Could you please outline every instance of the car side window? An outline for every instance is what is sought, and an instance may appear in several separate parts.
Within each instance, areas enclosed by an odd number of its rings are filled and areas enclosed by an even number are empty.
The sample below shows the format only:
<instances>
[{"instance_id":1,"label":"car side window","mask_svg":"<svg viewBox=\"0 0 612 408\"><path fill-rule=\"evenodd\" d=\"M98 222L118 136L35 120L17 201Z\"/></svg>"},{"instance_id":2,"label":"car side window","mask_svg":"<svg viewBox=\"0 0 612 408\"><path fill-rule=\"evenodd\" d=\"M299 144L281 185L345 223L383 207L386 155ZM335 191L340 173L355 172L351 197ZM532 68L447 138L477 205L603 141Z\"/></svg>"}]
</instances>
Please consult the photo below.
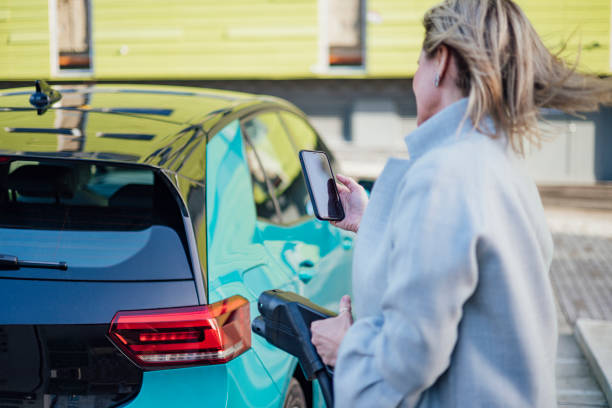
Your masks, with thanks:
<instances>
[{"instance_id":1,"label":"car side window","mask_svg":"<svg viewBox=\"0 0 612 408\"><path fill-rule=\"evenodd\" d=\"M253 181L254 197L258 216L276 223L291 224L296 222L301 218L307 215L308 195L303 179L296 149L292 144L279 117L277 112L266 112L243 121L242 125L246 140L246 153Z\"/></svg>"},{"instance_id":2,"label":"car side window","mask_svg":"<svg viewBox=\"0 0 612 408\"><path fill-rule=\"evenodd\" d=\"M283 122L298 151L303 149L310 150L326 151L333 168L335 169L335 161L333 156L327 147L323 143L313 128L302 117L290 112L284 111L280 113Z\"/></svg>"},{"instance_id":3,"label":"car side window","mask_svg":"<svg viewBox=\"0 0 612 408\"><path fill-rule=\"evenodd\" d=\"M317 146L317 140L318 138L315 132L303 119L296 115L286 111L280 113L282 120L286 126L288 131L294 142L298 151L303 149L314 150Z\"/></svg>"}]
</instances>

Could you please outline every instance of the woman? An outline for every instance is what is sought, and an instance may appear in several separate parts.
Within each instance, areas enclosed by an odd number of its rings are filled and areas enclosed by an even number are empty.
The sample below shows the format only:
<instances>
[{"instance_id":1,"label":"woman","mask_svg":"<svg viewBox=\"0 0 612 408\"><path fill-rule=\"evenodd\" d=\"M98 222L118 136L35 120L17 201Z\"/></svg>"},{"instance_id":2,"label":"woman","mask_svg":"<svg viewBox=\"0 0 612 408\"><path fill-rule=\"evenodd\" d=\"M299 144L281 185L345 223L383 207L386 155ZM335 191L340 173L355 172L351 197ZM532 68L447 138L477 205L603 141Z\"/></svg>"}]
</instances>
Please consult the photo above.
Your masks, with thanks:
<instances>
[{"instance_id":1,"label":"woman","mask_svg":"<svg viewBox=\"0 0 612 408\"><path fill-rule=\"evenodd\" d=\"M406 137L410 160L390 160L373 188L369 205L365 193L353 180L339 176L347 218L336 226L358 232L353 268L354 324L349 297L343 297L339 316L312 324L312 340L326 363L335 366L334 388L337 407L447 406L468 407L556 407L555 389L556 313L548 275L553 247L536 186L519 171L518 157L524 153L526 145L538 142L537 123L540 108L552 108L571 113L598 109L598 104L612 102L612 85L606 81L576 73L546 49L520 8L509 0L447 0L424 15L425 39L413 85L417 103L417 130Z\"/></svg>"}]
</instances>

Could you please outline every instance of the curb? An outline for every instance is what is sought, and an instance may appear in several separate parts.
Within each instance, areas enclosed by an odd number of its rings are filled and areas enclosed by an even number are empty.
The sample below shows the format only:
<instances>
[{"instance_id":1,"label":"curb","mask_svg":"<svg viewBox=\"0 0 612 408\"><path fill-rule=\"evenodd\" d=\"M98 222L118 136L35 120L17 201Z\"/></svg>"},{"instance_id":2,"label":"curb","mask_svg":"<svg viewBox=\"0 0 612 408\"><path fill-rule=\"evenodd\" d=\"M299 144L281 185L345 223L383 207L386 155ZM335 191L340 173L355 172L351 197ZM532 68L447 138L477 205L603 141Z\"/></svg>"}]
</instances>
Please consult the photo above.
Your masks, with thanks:
<instances>
[{"instance_id":1,"label":"curb","mask_svg":"<svg viewBox=\"0 0 612 408\"><path fill-rule=\"evenodd\" d=\"M607 399L608 405L612 406L612 321L593 320L581 318L576 321L575 332L575 337Z\"/></svg>"}]
</instances>

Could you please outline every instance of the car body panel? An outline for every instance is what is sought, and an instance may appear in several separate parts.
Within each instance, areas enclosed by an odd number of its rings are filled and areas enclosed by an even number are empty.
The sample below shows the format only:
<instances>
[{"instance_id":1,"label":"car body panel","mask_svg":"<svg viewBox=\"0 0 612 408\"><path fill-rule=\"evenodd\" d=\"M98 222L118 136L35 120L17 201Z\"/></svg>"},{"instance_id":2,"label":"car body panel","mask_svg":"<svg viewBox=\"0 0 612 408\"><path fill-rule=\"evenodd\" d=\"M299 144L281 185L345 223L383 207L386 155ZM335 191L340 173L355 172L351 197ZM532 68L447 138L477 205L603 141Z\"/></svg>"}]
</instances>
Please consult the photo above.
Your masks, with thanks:
<instances>
[{"instance_id":1,"label":"car body panel","mask_svg":"<svg viewBox=\"0 0 612 408\"><path fill-rule=\"evenodd\" d=\"M281 265L291 276L297 287L292 289L316 303L331 310L337 310L340 298L345 294L350 294L350 288L352 253L352 242L354 234L340 230L323 221L312 218L307 221L289 227L258 221L258 226L266 248L270 253L272 258L282 260Z\"/></svg>"},{"instance_id":2,"label":"car body panel","mask_svg":"<svg viewBox=\"0 0 612 408\"><path fill-rule=\"evenodd\" d=\"M153 406L168 407L198 407L257 408L278 407L282 405L283 397L270 379L255 353L251 350L224 365L217 365L145 372L143 386L135 399L122 406L132 408L148 408ZM249 384L248 394L245 389L245 384Z\"/></svg>"},{"instance_id":3,"label":"car body panel","mask_svg":"<svg viewBox=\"0 0 612 408\"><path fill-rule=\"evenodd\" d=\"M222 127L242 116L263 109L280 108L304 115L291 104L278 98L199 88L122 84L118 85L63 85L53 87L62 93L62 99L41 116L36 115L36 109L29 105L29 97L35 88L20 88L0 92L0 120L4 126L0 128L0 155L81 160L94 160L102 162L144 164L160 169L175 190L185 216L193 227L186 233L195 238L196 258L190 240L188 249L198 292L198 304L207 304L206 241L207 237L204 212L206 163L206 142ZM154 136L147 140L125 138L135 136ZM20 128L27 131L23 133L12 132ZM31 131L35 127L43 131Z\"/></svg>"},{"instance_id":4,"label":"car body panel","mask_svg":"<svg viewBox=\"0 0 612 408\"><path fill-rule=\"evenodd\" d=\"M257 218L253 198L253 187L245 153L243 136L238 121L232 121L212 137L207 146L207 200L209 297L211 302L240 291L251 303L252 318L258 315L256 301L260 293L266 290L278 288L310 296L326 307L337 310L340 297L348 292L350 287L350 275L351 245L346 245L346 240L352 240L352 234L346 234L324 222L317 220L313 217L306 217L293 226L276 225ZM277 349L258 336L253 336L252 347L279 389L286 390L297 363L295 358ZM313 275L304 283L300 264L306 261L314 265L307 272Z\"/></svg>"},{"instance_id":5,"label":"car body panel","mask_svg":"<svg viewBox=\"0 0 612 408\"><path fill-rule=\"evenodd\" d=\"M62 100L54 105L43 115L37 116L36 109L29 104L29 96L34 92L34 88L17 88L0 93L0 120L4 126L0 130L0 154L37 155L79 159L93 159L126 163L147 163L164 169L177 158L176 149L188 149L189 143L183 141L192 139L194 126L208 132L220 123L233 120L235 113L256 109L269 105L295 109L292 105L277 98L257 96L235 92L196 88L147 85L63 85L53 87L62 93ZM28 130L21 133L15 129Z\"/></svg>"},{"instance_id":6,"label":"car body panel","mask_svg":"<svg viewBox=\"0 0 612 408\"><path fill-rule=\"evenodd\" d=\"M277 225L257 217L250 173L240 121L246 117L263 112L285 111L304 118L303 114L291 104L276 98L197 89L156 86L108 85L81 88L65 85L63 102L38 118L27 104L28 89L0 93L0 105L19 109L0 109L0 118L11 120L7 127L26 128L36 118L38 127L51 130L40 132L23 132L18 139L15 132L0 129L0 156L55 157L72 160L114 161L155 168L172 188L181 211L187 238L186 254L192 259L193 276L185 280L169 280L161 271L177 264L171 260L159 267L156 280L148 282L123 281L115 275L112 282L85 282L86 275L73 275L71 282L50 280L46 270L24 274L21 279L0 279L0 299L4 298L9 306L0 312L0 324L82 324L109 323L116 311L185 306L212 303L239 294L250 302L250 319L258 317L257 298L262 291L277 288L297 292L330 309L337 310L339 298L350 290L350 264L353 236L307 215L291 225ZM176 406L280 407L297 363L295 358L271 345L263 338L252 335L251 349L225 364L144 372L141 390L125 407ZM63 122L66 111L82 118L76 128L82 135L68 134ZM315 385L315 407L324 405ZM47 293L60 293L67 302L49 297ZM292 148L285 155L298 154Z\"/></svg>"},{"instance_id":7,"label":"car body panel","mask_svg":"<svg viewBox=\"0 0 612 408\"><path fill-rule=\"evenodd\" d=\"M250 175L243 149L241 131L238 121L233 121L222 130L207 144L207 198L208 252L209 298L211 302L222 299L233 294L240 294L249 300L251 305L251 319L259 315L257 308L257 298L262 291L277 288L290 288L290 276L272 269L269 254L261 243L256 228L256 215L252 197L253 191L250 181ZM292 357L270 345L264 339L252 335L252 348L266 364L266 368L276 384L279 388L285 387L286 378L291 369L296 363Z\"/></svg>"}]
</instances>

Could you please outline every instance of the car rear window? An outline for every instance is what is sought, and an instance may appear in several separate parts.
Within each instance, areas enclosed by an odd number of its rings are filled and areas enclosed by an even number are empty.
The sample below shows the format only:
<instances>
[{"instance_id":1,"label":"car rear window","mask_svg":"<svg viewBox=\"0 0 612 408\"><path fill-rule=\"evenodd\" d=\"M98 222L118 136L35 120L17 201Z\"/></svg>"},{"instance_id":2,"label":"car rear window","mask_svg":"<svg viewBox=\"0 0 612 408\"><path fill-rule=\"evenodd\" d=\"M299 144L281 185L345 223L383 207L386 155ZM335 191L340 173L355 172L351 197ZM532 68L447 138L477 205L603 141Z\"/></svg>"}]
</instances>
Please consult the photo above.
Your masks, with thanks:
<instances>
[{"instance_id":1,"label":"car rear window","mask_svg":"<svg viewBox=\"0 0 612 408\"><path fill-rule=\"evenodd\" d=\"M156 224L166 225L173 222L168 217L164 210L172 199L163 180L151 169L90 162L46 160L29 160L0 158L0 228L21 228L75 230L141 230Z\"/></svg>"},{"instance_id":2,"label":"car rear window","mask_svg":"<svg viewBox=\"0 0 612 408\"><path fill-rule=\"evenodd\" d=\"M186 234L180 207L170 186L162 174L151 168L141 166L52 159L44 160L15 158L0 156L0 245L2 254L16 257L22 261L66 263L67 271L44 268L22 268L16 271L0 270L0 277L11 277L17 275L21 278L75 280L159 280L192 278Z\"/></svg>"}]
</instances>

